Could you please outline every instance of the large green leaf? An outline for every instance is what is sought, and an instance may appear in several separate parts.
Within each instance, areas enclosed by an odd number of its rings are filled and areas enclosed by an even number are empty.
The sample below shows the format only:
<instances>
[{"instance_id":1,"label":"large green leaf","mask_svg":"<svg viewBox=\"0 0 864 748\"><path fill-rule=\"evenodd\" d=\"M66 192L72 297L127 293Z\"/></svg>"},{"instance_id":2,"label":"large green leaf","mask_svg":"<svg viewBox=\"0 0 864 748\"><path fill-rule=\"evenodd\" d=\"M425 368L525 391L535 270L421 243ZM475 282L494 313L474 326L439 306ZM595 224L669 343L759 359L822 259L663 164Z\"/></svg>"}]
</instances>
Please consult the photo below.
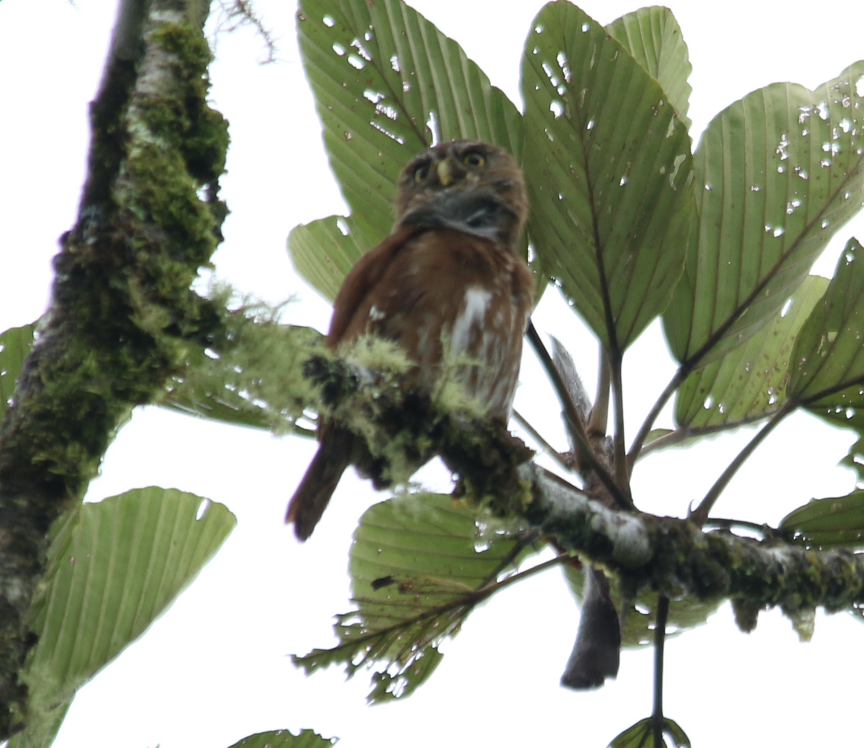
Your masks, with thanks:
<instances>
[{"instance_id":1,"label":"large green leaf","mask_svg":"<svg viewBox=\"0 0 864 748\"><path fill-rule=\"evenodd\" d=\"M455 507L448 495L411 494L376 504L363 515L351 548L350 569L356 611L339 616L335 631L341 643L330 650L315 650L306 656L293 659L309 673L332 664L344 664L350 678L360 666L373 667L373 688L368 697L372 703L408 696L432 674L442 656L437 647L443 639L455 635L470 612L498 588L498 576L515 568L516 563L540 547L527 547L519 535L503 530L480 530L475 509Z\"/></svg>"},{"instance_id":2,"label":"large green leaf","mask_svg":"<svg viewBox=\"0 0 864 748\"><path fill-rule=\"evenodd\" d=\"M369 242L367 249L384 238L391 230L397 178L403 166L419 151L434 143L463 138L476 139L500 145L520 159L522 131L519 111L452 39L400 0L301 0L298 26L301 53L324 129L324 139L332 168L359 229Z\"/></svg>"},{"instance_id":3,"label":"large green leaf","mask_svg":"<svg viewBox=\"0 0 864 748\"><path fill-rule=\"evenodd\" d=\"M661 6L643 7L627 14L607 25L607 29L630 53L663 88L678 117L689 130L691 122L687 116L691 87L687 81L692 70L687 47L680 28L671 10Z\"/></svg>"},{"instance_id":4,"label":"large green leaf","mask_svg":"<svg viewBox=\"0 0 864 748\"><path fill-rule=\"evenodd\" d=\"M29 353L32 345L37 325L36 323L20 327L8 329L0 335L0 420L4 416L5 409L13 394L24 360Z\"/></svg>"},{"instance_id":5,"label":"large green leaf","mask_svg":"<svg viewBox=\"0 0 864 748\"><path fill-rule=\"evenodd\" d=\"M816 406L830 406L835 398L842 404L842 390L864 384L864 282L864 250L854 238L847 243L834 276L825 293L822 302L818 304L801 330L793 352L793 366L789 389L789 396Z\"/></svg>"},{"instance_id":6,"label":"large green leaf","mask_svg":"<svg viewBox=\"0 0 864 748\"><path fill-rule=\"evenodd\" d=\"M722 360L713 362L688 377L677 394L675 418L680 426L696 428L743 425L776 410L786 400L786 386L793 347L799 330L825 292L830 281L817 276L808 276L773 320L742 346L729 352Z\"/></svg>"},{"instance_id":7,"label":"large green leaf","mask_svg":"<svg viewBox=\"0 0 864 748\"><path fill-rule=\"evenodd\" d=\"M814 499L790 513L780 522L780 529L793 533L796 540L816 550L823 550L836 547L848 547L859 548L864 547L864 491L856 491L848 495L834 498Z\"/></svg>"},{"instance_id":8,"label":"large green leaf","mask_svg":"<svg viewBox=\"0 0 864 748\"><path fill-rule=\"evenodd\" d=\"M681 270L695 220L690 138L659 84L603 26L569 3L559 2L547 4L532 24L522 63L522 90L525 103L524 165L532 207L528 228L540 263L606 346L614 343L623 351L666 306Z\"/></svg>"},{"instance_id":9,"label":"large green leaf","mask_svg":"<svg viewBox=\"0 0 864 748\"><path fill-rule=\"evenodd\" d=\"M351 217L333 216L297 226L290 233L288 243L289 252L297 272L326 298L332 302L349 270L373 244Z\"/></svg>"},{"instance_id":10,"label":"large green leaf","mask_svg":"<svg viewBox=\"0 0 864 748\"><path fill-rule=\"evenodd\" d=\"M864 62L858 62L812 92L798 84L775 84L753 92L724 110L710 123L694 156L700 219L699 242L688 255L685 271L663 320L674 356L693 365L705 364L748 339L774 316L808 273L810 267L837 229L861 208L864 195L864 142L861 138Z\"/></svg>"},{"instance_id":11,"label":"large green leaf","mask_svg":"<svg viewBox=\"0 0 864 748\"><path fill-rule=\"evenodd\" d=\"M178 490L152 487L130 491L97 504L88 503L62 516L52 528L46 573L31 606L31 629L40 637L29 656L23 676L29 688L29 712L26 730L10 739L9 748L47 748L53 739L77 689L142 633L192 580L225 540L237 521L224 506Z\"/></svg>"}]
</instances>

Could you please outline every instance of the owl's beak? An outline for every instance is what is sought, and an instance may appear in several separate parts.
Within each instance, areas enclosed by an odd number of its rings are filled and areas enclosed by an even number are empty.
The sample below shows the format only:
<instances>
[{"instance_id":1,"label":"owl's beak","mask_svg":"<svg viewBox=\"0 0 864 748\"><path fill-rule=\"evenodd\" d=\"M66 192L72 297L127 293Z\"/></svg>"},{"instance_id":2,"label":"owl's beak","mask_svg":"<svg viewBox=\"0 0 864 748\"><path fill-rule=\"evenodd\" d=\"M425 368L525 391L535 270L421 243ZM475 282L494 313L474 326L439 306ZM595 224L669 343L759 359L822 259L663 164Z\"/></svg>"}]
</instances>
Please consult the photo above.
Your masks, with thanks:
<instances>
[{"instance_id":1,"label":"owl's beak","mask_svg":"<svg viewBox=\"0 0 864 748\"><path fill-rule=\"evenodd\" d=\"M453 181L454 174L453 165L451 159L449 157L442 161L436 162L436 168L439 181L443 187L448 187Z\"/></svg>"}]
</instances>

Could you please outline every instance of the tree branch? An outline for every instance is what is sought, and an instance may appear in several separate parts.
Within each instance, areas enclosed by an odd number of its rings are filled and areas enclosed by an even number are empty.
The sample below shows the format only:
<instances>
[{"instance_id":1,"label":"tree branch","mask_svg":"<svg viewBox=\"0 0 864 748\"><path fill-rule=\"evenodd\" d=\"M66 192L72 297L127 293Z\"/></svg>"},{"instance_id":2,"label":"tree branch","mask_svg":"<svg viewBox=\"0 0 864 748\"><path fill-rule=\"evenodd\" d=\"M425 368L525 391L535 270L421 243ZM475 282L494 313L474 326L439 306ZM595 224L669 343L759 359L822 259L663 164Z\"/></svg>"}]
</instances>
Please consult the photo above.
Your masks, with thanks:
<instances>
[{"instance_id":1,"label":"tree branch","mask_svg":"<svg viewBox=\"0 0 864 748\"><path fill-rule=\"evenodd\" d=\"M170 375L179 370L190 343L209 345L219 336L219 316L210 304L189 290L200 265L207 263L219 240L226 209L217 196L227 145L227 123L207 106L209 50L201 31L209 6L208 1L128 0L121 3L101 88L91 110L93 134L87 179L76 226L62 237L51 303L44 328L24 366L13 401L6 411L0 432L0 697L0 741L25 726L27 690L18 673L35 638L27 630L27 610L43 569L49 527L59 514L79 503L116 431L135 406L155 400Z\"/></svg>"},{"instance_id":2,"label":"tree branch","mask_svg":"<svg viewBox=\"0 0 864 748\"><path fill-rule=\"evenodd\" d=\"M347 362L319 357L307 369L313 383L338 398L325 398L327 415L359 434L379 433L372 446L372 467L383 470L388 460L405 463L393 449L414 450L412 440L435 447L447 464L463 478L463 496L498 516L519 517L544 536L554 539L555 546L572 551L619 576L622 588L630 598L646 586L662 595L710 600L730 597L738 610L748 610L751 627L759 610L778 605L789 617L823 606L830 612L864 606L864 556L845 550L816 552L767 532L763 540L738 536L724 529L705 532L693 521L617 510L591 498L530 461L531 453L498 422L491 422L467 411L437 409L423 394L386 382L358 376Z\"/></svg>"}]
</instances>

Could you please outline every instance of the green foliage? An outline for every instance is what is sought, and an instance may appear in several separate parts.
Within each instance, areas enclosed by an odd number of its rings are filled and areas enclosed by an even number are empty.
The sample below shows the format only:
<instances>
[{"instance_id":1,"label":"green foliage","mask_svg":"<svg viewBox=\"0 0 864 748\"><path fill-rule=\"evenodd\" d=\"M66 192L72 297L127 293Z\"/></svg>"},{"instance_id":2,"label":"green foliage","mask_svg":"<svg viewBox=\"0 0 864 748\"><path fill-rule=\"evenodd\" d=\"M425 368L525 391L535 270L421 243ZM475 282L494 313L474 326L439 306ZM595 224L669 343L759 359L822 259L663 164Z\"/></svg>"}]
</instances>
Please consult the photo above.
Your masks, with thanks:
<instances>
[{"instance_id":1,"label":"green foliage","mask_svg":"<svg viewBox=\"0 0 864 748\"><path fill-rule=\"evenodd\" d=\"M366 236L352 217L332 216L293 228L289 237L289 252L297 272L330 301L334 300L344 278L359 258L375 244Z\"/></svg>"},{"instance_id":2,"label":"green foliage","mask_svg":"<svg viewBox=\"0 0 864 748\"><path fill-rule=\"evenodd\" d=\"M457 44L400 0L301 0L298 16L301 53L322 123L331 166L352 214L311 221L292 230L288 249L299 272L329 300L357 259L390 232L398 173L415 153L433 143L468 137L504 146L523 164L533 208L527 232L540 280L556 285L593 332L614 366L645 328L661 315L670 347L681 366L655 411L676 393L676 431L653 429L655 413L643 424L644 443L658 447L761 421L773 423L797 406L864 434L864 281L858 241L850 239L831 282L807 274L829 240L863 204L864 152L860 141L863 61L812 91L791 83L767 86L730 105L712 121L694 153L689 128L689 55L677 22L666 8L643 8L604 27L567 1L547 4L531 25L522 59L522 114ZM76 509L54 526L47 576L30 614L39 639L24 674L31 690L29 730L13 738L9 748L49 745L77 688L143 632L215 552L235 522L226 508L177 491L149 488ZM350 562L354 610L337 618L338 646L294 659L308 673L338 663L352 676L362 665L373 669L372 703L408 696L428 678L441 660L440 642L455 635L472 610L506 585L535 572L515 569L545 544L518 527L493 524L475 508L455 506L448 496L408 493L368 509L356 531ZM157 221L169 234L170 248L145 260L144 270L167 269L157 293L177 298L182 325L203 313L189 295L189 256L207 261L224 211L212 182L223 167L227 133L222 117L205 109L207 50L181 27L159 33L185 71L174 101L131 112L153 139L130 155L122 176L132 198L128 213ZM171 349L186 362L167 390L161 404L195 415L251 427L310 433L297 422L313 410L340 418L309 381L308 362L323 353L320 333L278 324L278 311L252 305L228 312L228 292L215 292L219 323L200 326L223 334L210 348L184 341ZM864 491L815 501L788 514L779 529L812 549L864 545ZM34 333L31 325L0 336L0 407L5 406ZM629 608L623 643L646 644L657 603L653 592L614 589ZM703 622L718 603L684 599L672 602L668 622L679 632ZM251 735L238 745L318 745L332 742L308 731ZM135 328L161 334L177 320L134 297ZM655 723L648 718L613 739L616 748L650 745ZM690 746L680 726L664 719L662 732L675 746ZM353 425L373 442L375 422L362 408ZM864 436L845 459L862 471ZM567 567L570 587L579 596L582 581ZM620 398L620 367L612 376L613 395ZM624 455L623 433L615 433L618 455ZM163 141L176 141L177 150L162 152ZM637 437L631 458L639 457L643 441Z\"/></svg>"},{"instance_id":3,"label":"green foliage","mask_svg":"<svg viewBox=\"0 0 864 748\"><path fill-rule=\"evenodd\" d=\"M350 678L361 667L374 667L373 688L368 697L372 704L409 695L432 674L442 658L437 646L444 639L455 635L470 612L502 587L500 578L513 572L520 561L537 552L511 527L479 524L475 509L455 506L448 495L408 494L374 505L363 516L354 536L349 567L356 610L339 616L334 630L341 643L329 650L315 650L306 656L293 658L308 673L333 664L343 664Z\"/></svg>"},{"instance_id":4,"label":"green foliage","mask_svg":"<svg viewBox=\"0 0 864 748\"><path fill-rule=\"evenodd\" d=\"M669 9L661 6L650 6L627 14L607 25L606 30L614 36L661 86L675 110L676 115L689 131L691 122L687 116L691 87L688 82L692 67L689 61L688 49L677 21Z\"/></svg>"},{"instance_id":5,"label":"green foliage","mask_svg":"<svg viewBox=\"0 0 864 748\"><path fill-rule=\"evenodd\" d=\"M11 738L9 748L42 748L50 745L75 694L81 686L139 636L195 577L216 551L236 524L235 516L223 506L179 490L150 487L131 491L96 504L88 503L62 516L53 526L45 576L30 609L31 628L40 638L31 651L23 675L30 691L27 729Z\"/></svg>"},{"instance_id":6,"label":"green foliage","mask_svg":"<svg viewBox=\"0 0 864 748\"><path fill-rule=\"evenodd\" d=\"M37 327L36 323L7 330L0 335L0 419L1 419L12 396L25 359L31 348Z\"/></svg>"},{"instance_id":7,"label":"green foliage","mask_svg":"<svg viewBox=\"0 0 864 748\"><path fill-rule=\"evenodd\" d=\"M675 417L678 424L690 428L730 427L764 418L777 410L786 401L786 387L793 347L800 329L829 285L827 279L809 275L773 319L742 346L730 352L720 360L707 365L687 378L678 392Z\"/></svg>"},{"instance_id":8,"label":"green foliage","mask_svg":"<svg viewBox=\"0 0 864 748\"><path fill-rule=\"evenodd\" d=\"M552 277L605 346L623 351L666 306L681 270L696 218L689 136L661 87L607 30L570 3L548 4L535 19L522 62L522 94L525 101L524 168L532 207L528 230L544 272Z\"/></svg>"},{"instance_id":9,"label":"green foliage","mask_svg":"<svg viewBox=\"0 0 864 748\"><path fill-rule=\"evenodd\" d=\"M183 371L172 379L160 404L178 411L231 424L270 430L276 433L292 432L310 434L309 430L296 423L303 416L305 404L314 397L314 389L303 376L303 368L311 355L323 355L323 336L311 328L282 325L278 320L280 309L271 309L262 304L244 301L234 311L229 311L233 297L230 288L220 287L213 290L214 305L219 308L224 336L216 350L190 346ZM292 387L284 387L287 380Z\"/></svg>"},{"instance_id":10,"label":"green foliage","mask_svg":"<svg viewBox=\"0 0 864 748\"><path fill-rule=\"evenodd\" d=\"M793 351L794 367L789 385L790 396L802 401L820 405L843 404L843 390L852 387L857 394L864 379L864 352L861 342L864 331L864 251L855 239L848 242L837 267L835 275L824 295L802 329Z\"/></svg>"},{"instance_id":11,"label":"green foliage","mask_svg":"<svg viewBox=\"0 0 864 748\"><path fill-rule=\"evenodd\" d=\"M699 218L698 244L688 251L686 268L664 320L670 345L677 360L701 366L744 342L773 317L806 276L810 267L842 224L860 210L864 183L864 150L861 146L857 112L863 98L855 84L864 72L864 62L859 62L813 91L794 84L774 84L753 92L717 115L702 136L694 160Z\"/></svg>"},{"instance_id":12,"label":"green foliage","mask_svg":"<svg viewBox=\"0 0 864 748\"><path fill-rule=\"evenodd\" d=\"M846 547L859 548L864 546L864 491L856 491L844 497L816 499L790 513L781 521L779 529L792 534L795 540L815 550L824 550L837 547Z\"/></svg>"},{"instance_id":13,"label":"green foliage","mask_svg":"<svg viewBox=\"0 0 864 748\"><path fill-rule=\"evenodd\" d=\"M297 269L325 296L332 299L352 262L388 232L399 169L415 152L440 139L481 138L508 148L524 165L532 206L528 229L535 270L559 288L614 360L661 314L669 343L681 366L639 434L630 457L635 461L644 443L656 448L695 441L712 433L779 418L799 406L864 432L864 373L853 341L860 338L858 315L863 313L854 261L848 260L832 283L807 273L831 237L861 207L864 181L860 118L862 62L812 91L790 83L755 90L713 119L694 153L690 143L688 50L676 20L666 8L643 8L604 27L568 2L549 3L532 23L522 58L522 117L452 40L399 0L370 4L357 0L301 3L300 39L333 170L353 215L321 219L293 230L289 247ZM418 523L400 521L398 552L391 547L392 514L405 505L420 513L420 497L402 498L376 506L361 522L351 560L357 611L339 619L340 646L298 660L308 671L337 662L352 672L373 662L377 672L372 701L410 693L435 669L440 638L456 632L479 588L477 578L459 595L460 575L436 552L416 567L404 561L427 547L429 539ZM843 499L843 510L790 516L782 526L809 544L853 542L864 529L854 494ZM653 594L612 591L629 601L624 643L647 643L656 605ZM720 601L675 600L668 621L678 632L703 622ZM621 734L614 745L646 745L654 728L649 719ZM677 395L675 431L654 428L653 419L671 395ZM447 536L468 543L473 531L470 511ZM667 720L663 732L676 745L690 745L681 728ZM380 546L371 519L388 516ZM424 498L428 512L441 512L445 498ZM568 569L567 579L578 596L582 580ZM864 438L846 460L864 459ZM360 563L367 540L374 553ZM801 359L824 361L818 371ZM845 256L853 258L858 245L850 243ZM434 637L425 626L437 622Z\"/></svg>"},{"instance_id":14,"label":"green foliage","mask_svg":"<svg viewBox=\"0 0 864 748\"><path fill-rule=\"evenodd\" d=\"M389 234L392 225L397 177L408 159L431 143L461 138L477 139L501 145L519 158L522 149L521 117L512 103L465 54L461 47L403 2L368 3L364 0L301 0L298 20L300 47L321 119L331 167L361 232L369 240L368 249Z\"/></svg>"}]
</instances>

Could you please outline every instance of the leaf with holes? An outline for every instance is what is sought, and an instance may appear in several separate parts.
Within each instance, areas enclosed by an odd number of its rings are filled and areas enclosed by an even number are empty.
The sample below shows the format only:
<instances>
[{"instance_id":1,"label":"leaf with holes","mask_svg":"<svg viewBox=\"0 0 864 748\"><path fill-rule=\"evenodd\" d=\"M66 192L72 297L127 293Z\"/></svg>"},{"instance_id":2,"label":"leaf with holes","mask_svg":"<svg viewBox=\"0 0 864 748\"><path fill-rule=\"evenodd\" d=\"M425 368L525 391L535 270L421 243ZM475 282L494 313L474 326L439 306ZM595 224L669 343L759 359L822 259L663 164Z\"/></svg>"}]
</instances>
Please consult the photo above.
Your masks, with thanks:
<instances>
[{"instance_id":1,"label":"leaf with holes","mask_svg":"<svg viewBox=\"0 0 864 748\"><path fill-rule=\"evenodd\" d=\"M146 630L192 580L218 549L237 521L224 506L178 490L152 487L130 491L94 504L89 502L64 515L53 525L45 575L30 608L30 627L40 638L30 654L23 675L29 689L28 731L12 736L8 748L33 748L50 745L77 689Z\"/></svg>"},{"instance_id":2,"label":"leaf with holes","mask_svg":"<svg viewBox=\"0 0 864 748\"><path fill-rule=\"evenodd\" d=\"M745 96L715 117L703 135L694 159L700 219L699 242L688 254L685 271L663 319L672 354L692 367L704 365L744 342L772 318L807 275L811 266L840 226L860 210L864 199L864 148L862 112L864 105L864 62L857 62L836 78L811 91L794 83L773 84Z\"/></svg>"},{"instance_id":3,"label":"leaf with holes","mask_svg":"<svg viewBox=\"0 0 864 748\"><path fill-rule=\"evenodd\" d=\"M20 327L12 328L0 334L0 420L4 416L5 410L11 399L25 358L29 354L37 327L36 323Z\"/></svg>"},{"instance_id":4,"label":"leaf with holes","mask_svg":"<svg viewBox=\"0 0 864 748\"><path fill-rule=\"evenodd\" d=\"M298 16L300 50L324 129L324 139L334 173L360 230L369 239L368 249L388 235L392 227L397 178L403 166L419 151L437 142L463 138L476 139L500 145L520 159L522 137L521 118L517 109L453 40L447 37L425 18L399 0L301 0Z\"/></svg>"},{"instance_id":5,"label":"leaf with holes","mask_svg":"<svg viewBox=\"0 0 864 748\"><path fill-rule=\"evenodd\" d=\"M687 47L680 28L671 10L660 6L644 7L625 15L605 27L630 53L663 88L678 117L689 130L691 122L686 115L689 108L689 97L692 89L687 80L692 70Z\"/></svg>"},{"instance_id":6,"label":"leaf with holes","mask_svg":"<svg viewBox=\"0 0 864 748\"><path fill-rule=\"evenodd\" d=\"M455 635L470 612L498 589L497 579L540 548L528 545L519 535L504 529L482 528L476 520L476 509L454 507L451 497L444 495L410 494L376 504L363 515L351 549L350 570L355 611L339 616L334 629L341 643L330 650L317 650L293 660L309 673L332 664L344 664L349 678L362 666L375 668L369 701L375 703L409 695L431 675L443 656L437 648L442 640Z\"/></svg>"},{"instance_id":7,"label":"leaf with holes","mask_svg":"<svg viewBox=\"0 0 864 748\"><path fill-rule=\"evenodd\" d=\"M781 521L779 529L792 533L796 541L816 550L824 550L837 547L864 548L864 491L855 491L845 496L833 498L814 499L790 513Z\"/></svg>"},{"instance_id":8,"label":"leaf with holes","mask_svg":"<svg viewBox=\"0 0 864 748\"><path fill-rule=\"evenodd\" d=\"M772 321L752 337L748 342L688 377L678 392L675 416L678 425L690 429L732 428L759 420L779 408L786 399L786 389L793 346L799 330L824 294L829 283L827 279L816 276L808 276Z\"/></svg>"},{"instance_id":9,"label":"leaf with holes","mask_svg":"<svg viewBox=\"0 0 864 748\"><path fill-rule=\"evenodd\" d=\"M816 306L800 332L793 351L794 364L788 389L790 397L801 403L817 407L831 406L834 400L842 402L843 390L854 387L856 392L864 381L864 265L864 251L856 239L851 239L847 244L831 282L820 304Z\"/></svg>"},{"instance_id":10,"label":"leaf with holes","mask_svg":"<svg viewBox=\"0 0 864 748\"><path fill-rule=\"evenodd\" d=\"M607 347L624 350L666 306L679 275L696 220L689 135L659 84L603 26L569 3L549 3L537 16L526 44L522 65L522 90L525 103L524 165L532 208L528 229L540 264Z\"/></svg>"},{"instance_id":11,"label":"leaf with holes","mask_svg":"<svg viewBox=\"0 0 864 748\"><path fill-rule=\"evenodd\" d=\"M351 217L332 216L327 218L296 226L290 233L288 243L289 252L297 272L327 299L332 302L349 270L373 244Z\"/></svg>"}]
</instances>

